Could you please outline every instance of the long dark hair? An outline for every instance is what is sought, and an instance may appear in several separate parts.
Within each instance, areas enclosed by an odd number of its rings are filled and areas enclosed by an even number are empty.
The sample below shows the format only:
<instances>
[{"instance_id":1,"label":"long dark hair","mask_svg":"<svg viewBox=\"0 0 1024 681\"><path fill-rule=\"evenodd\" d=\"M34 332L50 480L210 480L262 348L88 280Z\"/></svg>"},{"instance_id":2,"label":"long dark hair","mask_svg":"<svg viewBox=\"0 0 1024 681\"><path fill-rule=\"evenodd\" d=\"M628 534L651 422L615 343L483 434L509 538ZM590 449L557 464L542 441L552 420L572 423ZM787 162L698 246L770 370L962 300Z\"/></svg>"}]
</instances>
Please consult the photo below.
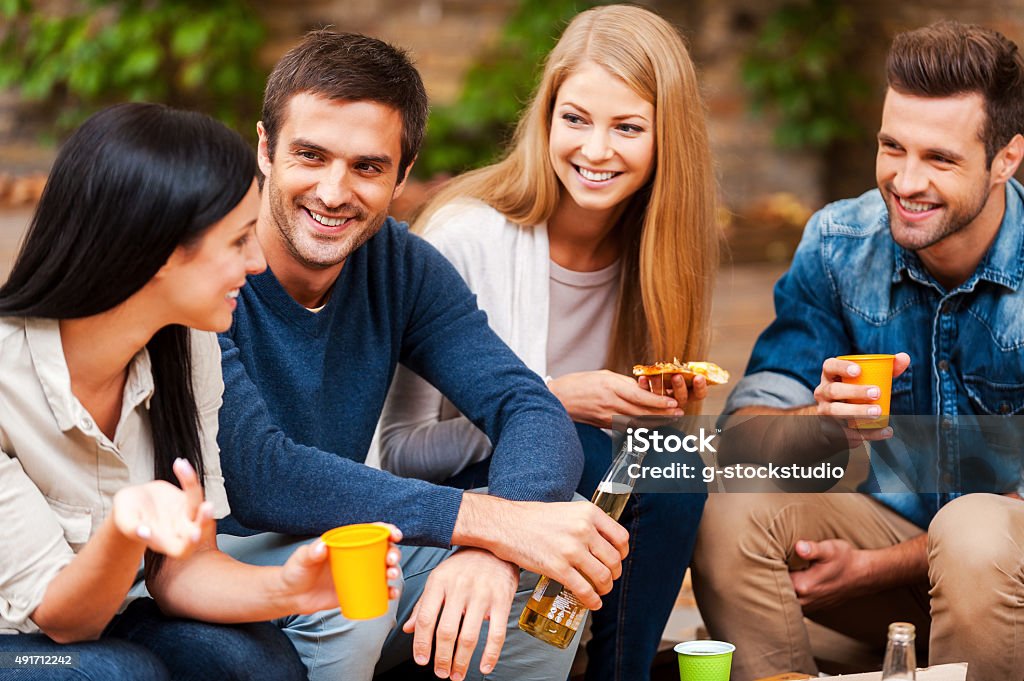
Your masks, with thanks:
<instances>
[{"instance_id":1,"label":"long dark hair","mask_svg":"<svg viewBox=\"0 0 1024 681\"><path fill-rule=\"evenodd\" d=\"M205 115L172 109L156 104L133 103L114 106L92 116L69 138L60 151L8 281L0 289L0 315L68 319L90 316L114 308L144 286L163 266L177 246L195 244L207 229L231 211L246 194L258 169L253 152L240 135ZM189 460L202 482L203 470L197 410L192 388L190 341L187 327L171 324L157 332L148 343L155 389L150 406L155 478L176 483L171 464L178 456Z\"/></svg>"}]
</instances>

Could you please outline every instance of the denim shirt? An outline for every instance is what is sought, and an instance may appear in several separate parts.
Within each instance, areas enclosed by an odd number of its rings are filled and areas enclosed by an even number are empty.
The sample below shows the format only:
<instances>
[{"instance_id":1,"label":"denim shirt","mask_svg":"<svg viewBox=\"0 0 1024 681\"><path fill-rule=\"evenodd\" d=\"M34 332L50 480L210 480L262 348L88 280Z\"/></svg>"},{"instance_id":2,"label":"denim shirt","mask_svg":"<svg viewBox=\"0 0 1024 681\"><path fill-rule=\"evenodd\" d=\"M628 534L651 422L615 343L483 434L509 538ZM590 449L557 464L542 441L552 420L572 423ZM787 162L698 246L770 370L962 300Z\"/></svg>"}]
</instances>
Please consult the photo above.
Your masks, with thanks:
<instances>
[{"instance_id":1,"label":"denim shirt","mask_svg":"<svg viewBox=\"0 0 1024 681\"><path fill-rule=\"evenodd\" d=\"M730 396L725 413L747 406L790 408L813 404L813 390L819 383L823 359L844 354L908 352L912 365L894 380L891 405L892 415L932 415L949 432L962 416L1024 415L1024 187L1012 179L1006 186L1006 209L997 237L972 276L949 292L927 272L918 255L897 245L890 236L888 211L878 189L825 207L810 219L790 269L775 286L776 320L760 335L744 376ZM951 491L926 494L876 494L880 501L924 528L940 507L957 495ZM965 471L957 439L938 436L934 463L937 479L946 490L958 489ZM1001 470L998 491L1020 490L1020 456L1014 453L1014 470Z\"/></svg>"}]
</instances>

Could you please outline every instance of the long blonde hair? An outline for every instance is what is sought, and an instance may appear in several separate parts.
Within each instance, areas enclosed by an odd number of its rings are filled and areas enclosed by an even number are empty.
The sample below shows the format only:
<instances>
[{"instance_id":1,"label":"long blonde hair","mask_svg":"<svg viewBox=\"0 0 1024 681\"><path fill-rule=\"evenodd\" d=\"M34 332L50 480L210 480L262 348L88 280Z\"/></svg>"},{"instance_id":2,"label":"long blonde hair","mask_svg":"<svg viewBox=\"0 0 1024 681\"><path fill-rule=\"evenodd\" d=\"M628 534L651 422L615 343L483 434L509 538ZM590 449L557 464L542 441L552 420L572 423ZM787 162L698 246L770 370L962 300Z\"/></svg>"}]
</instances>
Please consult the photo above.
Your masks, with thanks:
<instances>
[{"instance_id":1,"label":"long blonde hair","mask_svg":"<svg viewBox=\"0 0 1024 681\"><path fill-rule=\"evenodd\" d=\"M719 258L719 236L716 224L716 189L707 138L704 108L693 63L677 30L655 13L635 6L611 5L590 9L573 18L547 59L539 87L518 124L511 149L501 162L458 176L443 187L416 219L414 229L422 230L435 210L455 199L466 196L480 199L517 224L533 225L547 221L556 209L562 189L549 159L548 148L553 107L559 87L578 65L588 61L602 66L655 106L656 168L649 184L635 193L619 221L623 242L621 288L606 367L622 372L636 362L703 359L708 348L712 282Z\"/></svg>"}]
</instances>

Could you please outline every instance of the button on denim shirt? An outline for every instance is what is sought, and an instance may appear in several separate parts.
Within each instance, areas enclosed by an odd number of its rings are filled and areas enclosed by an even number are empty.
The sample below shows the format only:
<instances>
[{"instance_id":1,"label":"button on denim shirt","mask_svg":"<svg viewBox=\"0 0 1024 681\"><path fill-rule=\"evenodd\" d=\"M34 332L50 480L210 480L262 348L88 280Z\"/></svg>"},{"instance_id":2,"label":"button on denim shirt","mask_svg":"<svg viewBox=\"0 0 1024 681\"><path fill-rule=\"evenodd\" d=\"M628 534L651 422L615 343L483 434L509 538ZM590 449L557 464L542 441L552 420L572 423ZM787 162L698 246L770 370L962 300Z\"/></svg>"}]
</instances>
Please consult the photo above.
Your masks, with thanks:
<instances>
[{"instance_id":1,"label":"button on denim shirt","mask_svg":"<svg viewBox=\"0 0 1024 681\"><path fill-rule=\"evenodd\" d=\"M974 272L963 284L947 292L927 271L916 254L897 245L890 235L888 211L878 189L825 207L810 219L790 268L774 288L776 319L759 337L744 376L728 399L726 414L747 406L790 408L814 404L813 390L819 383L823 359L840 355L908 352L912 365L894 381L891 404L892 415L931 415L946 428L966 417L1022 415L1024 406L1024 187L1012 179L1006 186L1006 208L997 238ZM959 494L951 491L932 491L913 494L874 493L879 500L920 527L926 527L940 507ZM956 439L938 437L933 462L916 461L915 466L934 466L933 474L945 490L958 490L971 462L962 457ZM1021 491L1020 453L1016 452L997 472L994 491Z\"/></svg>"}]
</instances>

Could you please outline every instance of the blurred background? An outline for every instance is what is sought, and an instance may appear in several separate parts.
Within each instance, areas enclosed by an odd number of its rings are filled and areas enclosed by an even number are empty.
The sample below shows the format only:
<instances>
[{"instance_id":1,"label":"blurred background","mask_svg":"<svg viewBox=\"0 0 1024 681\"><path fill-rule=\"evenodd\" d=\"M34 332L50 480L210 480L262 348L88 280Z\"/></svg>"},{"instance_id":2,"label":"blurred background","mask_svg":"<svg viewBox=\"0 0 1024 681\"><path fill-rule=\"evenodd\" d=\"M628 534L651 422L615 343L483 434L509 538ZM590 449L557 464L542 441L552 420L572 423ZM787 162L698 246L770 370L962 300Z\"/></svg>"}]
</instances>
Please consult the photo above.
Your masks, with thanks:
<instances>
[{"instance_id":1,"label":"blurred background","mask_svg":"<svg viewBox=\"0 0 1024 681\"><path fill-rule=\"evenodd\" d=\"M415 170L415 181L395 208L396 216L406 215L438 181L496 158L535 83L541 61L570 17L595 3L582 0L307 0L0 0L0 281L4 280L60 140L89 114L105 105L126 100L148 100L207 111L254 140L265 76L276 59L308 29L325 26L377 36L410 50L424 77L433 107L426 141ZM733 372L741 372L756 335L772 318L771 285L784 270L810 213L829 201L859 194L874 185L873 166L885 52L894 33L946 18L989 25L1019 43L1024 37L1024 0L713 0L650 0L642 3L674 22L685 37L702 75L723 208L719 221L729 244L716 290L714 359ZM705 413L716 413L725 394L713 396Z\"/></svg>"}]
</instances>

